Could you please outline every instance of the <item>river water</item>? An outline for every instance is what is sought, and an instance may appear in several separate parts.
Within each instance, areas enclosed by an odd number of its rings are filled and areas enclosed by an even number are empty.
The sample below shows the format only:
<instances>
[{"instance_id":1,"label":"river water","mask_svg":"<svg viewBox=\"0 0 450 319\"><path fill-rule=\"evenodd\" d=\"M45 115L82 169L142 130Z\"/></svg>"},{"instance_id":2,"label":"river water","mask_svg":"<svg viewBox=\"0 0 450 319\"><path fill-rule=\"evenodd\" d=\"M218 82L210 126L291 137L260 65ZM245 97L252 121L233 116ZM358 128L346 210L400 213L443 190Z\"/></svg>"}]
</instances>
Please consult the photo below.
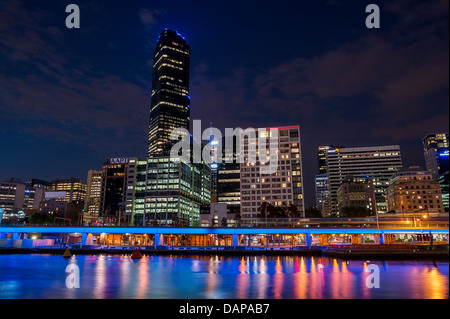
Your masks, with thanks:
<instances>
[{"instance_id":1,"label":"river water","mask_svg":"<svg viewBox=\"0 0 450 319\"><path fill-rule=\"evenodd\" d=\"M345 299L396 298L445 299L449 298L449 263L444 261L347 261L329 258L285 256L275 257L258 256L246 257L200 256L185 257L175 256L145 256L135 263L129 256L74 256L66 261L62 256L48 255L0 255L0 299L23 299L27 298L40 299ZM67 288L73 286L79 281L79 288Z\"/></svg>"}]
</instances>

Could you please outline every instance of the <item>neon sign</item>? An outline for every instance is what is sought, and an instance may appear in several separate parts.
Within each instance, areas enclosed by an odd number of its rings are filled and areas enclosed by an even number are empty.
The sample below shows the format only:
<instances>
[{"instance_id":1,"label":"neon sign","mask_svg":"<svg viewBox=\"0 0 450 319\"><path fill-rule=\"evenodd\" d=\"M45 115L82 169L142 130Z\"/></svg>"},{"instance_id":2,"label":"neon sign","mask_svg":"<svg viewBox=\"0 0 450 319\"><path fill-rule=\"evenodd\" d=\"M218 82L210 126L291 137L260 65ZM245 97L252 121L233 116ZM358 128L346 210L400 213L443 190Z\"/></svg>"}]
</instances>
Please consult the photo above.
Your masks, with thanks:
<instances>
[{"instance_id":1,"label":"neon sign","mask_svg":"<svg viewBox=\"0 0 450 319\"><path fill-rule=\"evenodd\" d=\"M108 160L109 164L128 164L129 160L128 158L112 158Z\"/></svg>"}]
</instances>

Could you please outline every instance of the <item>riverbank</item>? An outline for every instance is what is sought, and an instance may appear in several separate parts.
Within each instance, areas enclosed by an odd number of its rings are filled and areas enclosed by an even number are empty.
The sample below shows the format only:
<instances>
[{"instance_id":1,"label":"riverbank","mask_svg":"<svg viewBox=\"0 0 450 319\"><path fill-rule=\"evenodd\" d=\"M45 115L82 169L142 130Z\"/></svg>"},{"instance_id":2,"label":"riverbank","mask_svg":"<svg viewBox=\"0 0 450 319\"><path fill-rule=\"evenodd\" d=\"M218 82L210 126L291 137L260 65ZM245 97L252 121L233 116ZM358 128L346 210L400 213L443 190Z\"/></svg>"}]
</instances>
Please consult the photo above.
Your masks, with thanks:
<instances>
[{"instance_id":1,"label":"riverbank","mask_svg":"<svg viewBox=\"0 0 450 319\"><path fill-rule=\"evenodd\" d=\"M244 256L300 256L329 257L343 259L399 260L412 259L449 260L449 255L448 244L431 250L427 247L422 247L414 249L391 249L387 248L373 249L354 249L322 247L302 248L272 248L250 247L197 247L193 248L177 247L143 247L139 251L144 255L178 255L182 256L205 255ZM130 255L134 252L132 247L108 248L78 248L72 247L70 250L73 255ZM66 248L0 248L0 254L40 254L63 255Z\"/></svg>"},{"instance_id":2,"label":"riverbank","mask_svg":"<svg viewBox=\"0 0 450 319\"><path fill-rule=\"evenodd\" d=\"M293 250L289 249L272 250L260 249L233 249L207 248L186 248L150 249L140 248L141 255L219 255L238 256L267 255L274 256L278 255L287 256L321 256L322 252L321 248L305 249L297 249ZM109 248L97 249L71 248L70 250L73 255L131 255L135 249L121 249ZM40 254L63 255L65 251L65 248L34 248L30 249L14 248L0 248L0 254Z\"/></svg>"}]
</instances>

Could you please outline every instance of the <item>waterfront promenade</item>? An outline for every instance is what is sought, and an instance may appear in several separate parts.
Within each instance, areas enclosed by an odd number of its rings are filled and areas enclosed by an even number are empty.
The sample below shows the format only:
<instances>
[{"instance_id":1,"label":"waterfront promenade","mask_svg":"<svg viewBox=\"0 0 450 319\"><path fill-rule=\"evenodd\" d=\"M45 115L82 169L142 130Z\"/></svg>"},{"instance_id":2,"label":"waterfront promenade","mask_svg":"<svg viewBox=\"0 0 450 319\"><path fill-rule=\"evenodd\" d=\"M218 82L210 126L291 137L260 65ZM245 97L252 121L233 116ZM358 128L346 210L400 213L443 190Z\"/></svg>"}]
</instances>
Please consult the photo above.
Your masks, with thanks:
<instances>
[{"instance_id":1,"label":"waterfront promenade","mask_svg":"<svg viewBox=\"0 0 450 319\"><path fill-rule=\"evenodd\" d=\"M57 246L74 246L78 248L104 247L153 247L157 250L163 250L169 247L179 249L183 247L191 248L210 247L218 249L241 248L251 248L251 250L293 250L318 248L339 245L343 248L353 246L370 248L376 245L403 247L414 245L447 245L449 241L449 228L383 228L379 229L369 228L156 228L122 227L41 227L19 226L2 226L0 230L0 248L49 248Z\"/></svg>"}]
</instances>

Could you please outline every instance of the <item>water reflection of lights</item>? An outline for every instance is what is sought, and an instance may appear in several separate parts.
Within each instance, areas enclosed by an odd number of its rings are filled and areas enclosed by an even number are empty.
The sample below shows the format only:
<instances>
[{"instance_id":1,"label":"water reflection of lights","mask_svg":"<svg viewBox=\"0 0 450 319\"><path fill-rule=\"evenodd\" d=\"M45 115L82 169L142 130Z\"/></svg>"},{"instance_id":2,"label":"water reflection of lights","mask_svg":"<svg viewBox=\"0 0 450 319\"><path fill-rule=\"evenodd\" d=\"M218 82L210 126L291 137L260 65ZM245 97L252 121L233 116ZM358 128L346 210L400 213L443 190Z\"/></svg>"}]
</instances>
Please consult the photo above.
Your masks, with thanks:
<instances>
[{"instance_id":1,"label":"water reflection of lights","mask_svg":"<svg viewBox=\"0 0 450 319\"><path fill-rule=\"evenodd\" d=\"M220 283L220 277L218 269L219 269L219 263L218 256L214 256L216 257L211 257L211 258L208 264L208 272L206 290L206 298L211 299L216 299L221 296L218 295L218 290Z\"/></svg>"},{"instance_id":2,"label":"water reflection of lights","mask_svg":"<svg viewBox=\"0 0 450 319\"><path fill-rule=\"evenodd\" d=\"M128 255L127 258L122 259L121 262L120 272L121 286L129 288L133 283L130 277L130 265L134 263Z\"/></svg>"},{"instance_id":3,"label":"water reflection of lights","mask_svg":"<svg viewBox=\"0 0 450 319\"><path fill-rule=\"evenodd\" d=\"M240 299L246 299L248 298L247 291L249 286L250 280L250 278L246 271L247 266L246 261L243 256L239 263L239 268L238 266L239 273L237 276L237 298Z\"/></svg>"},{"instance_id":4,"label":"water reflection of lights","mask_svg":"<svg viewBox=\"0 0 450 319\"><path fill-rule=\"evenodd\" d=\"M106 266L106 261L105 263L106 257L101 255L97 258L95 270L95 281L94 292L95 298L102 299L106 298L105 293L105 283L107 279Z\"/></svg>"},{"instance_id":5,"label":"water reflection of lights","mask_svg":"<svg viewBox=\"0 0 450 319\"><path fill-rule=\"evenodd\" d=\"M280 299L282 298L283 286L284 282L283 267L280 258L278 256L275 267L274 282L273 292L275 300L276 299Z\"/></svg>"},{"instance_id":6,"label":"water reflection of lights","mask_svg":"<svg viewBox=\"0 0 450 319\"><path fill-rule=\"evenodd\" d=\"M427 295L423 298L430 299L444 299L448 296L448 292L449 286L444 284L445 278L439 271L438 267L434 267L430 270L428 270L427 276L422 276L423 280L422 284Z\"/></svg>"},{"instance_id":7,"label":"water reflection of lights","mask_svg":"<svg viewBox=\"0 0 450 319\"><path fill-rule=\"evenodd\" d=\"M267 295L269 280L267 261L265 257L261 257L260 261L259 262L259 272L257 276L258 279L257 284L257 298L260 299L267 299ZM255 264L257 263L256 261Z\"/></svg>"},{"instance_id":8,"label":"water reflection of lights","mask_svg":"<svg viewBox=\"0 0 450 319\"><path fill-rule=\"evenodd\" d=\"M137 265L138 265L138 278L134 279L138 282L137 298L140 299L145 299L150 285L149 282L149 259L148 257L144 255L143 257Z\"/></svg>"},{"instance_id":9,"label":"water reflection of lights","mask_svg":"<svg viewBox=\"0 0 450 319\"><path fill-rule=\"evenodd\" d=\"M200 270L200 261L195 259L192 261L192 265L191 270L194 272L199 272Z\"/></svg>"},{"instance_id":10,"label":"water reflection of lights","mask_svg":"<svg viewBox=\"0 0 450 319\"><path fill-rule=\"evenodd\" d=\"M448 262L413 262L391 261L384 262L358 261L346 262L338 259L302 257L223 257L209 256L172 258L161 256L144 257L139 263L133 263L128 256L77 256L67 261L57 256L32 256L12 257L0 255L0 268L9 270L0 274L0 298L24 299L30 296L48 298L87 298L92 299L137 298L191 298L259 299L294 298L298 299L345 298L400 298L443 299L448 298ZM65 278L64 269L70 263L76 263L80 268L81 289L66 289L61 278ZM366 285L367 271L372 263L380 267L381 283L380 289L368 289ZM39 264L41 265L36 276L30 277L31 265ZM52 287L58 284L63 286L64 290L42 289L36 288L45 286ZM62 271L59 277L54 275L58 271Z\"/></svg>"}]
</instances>

